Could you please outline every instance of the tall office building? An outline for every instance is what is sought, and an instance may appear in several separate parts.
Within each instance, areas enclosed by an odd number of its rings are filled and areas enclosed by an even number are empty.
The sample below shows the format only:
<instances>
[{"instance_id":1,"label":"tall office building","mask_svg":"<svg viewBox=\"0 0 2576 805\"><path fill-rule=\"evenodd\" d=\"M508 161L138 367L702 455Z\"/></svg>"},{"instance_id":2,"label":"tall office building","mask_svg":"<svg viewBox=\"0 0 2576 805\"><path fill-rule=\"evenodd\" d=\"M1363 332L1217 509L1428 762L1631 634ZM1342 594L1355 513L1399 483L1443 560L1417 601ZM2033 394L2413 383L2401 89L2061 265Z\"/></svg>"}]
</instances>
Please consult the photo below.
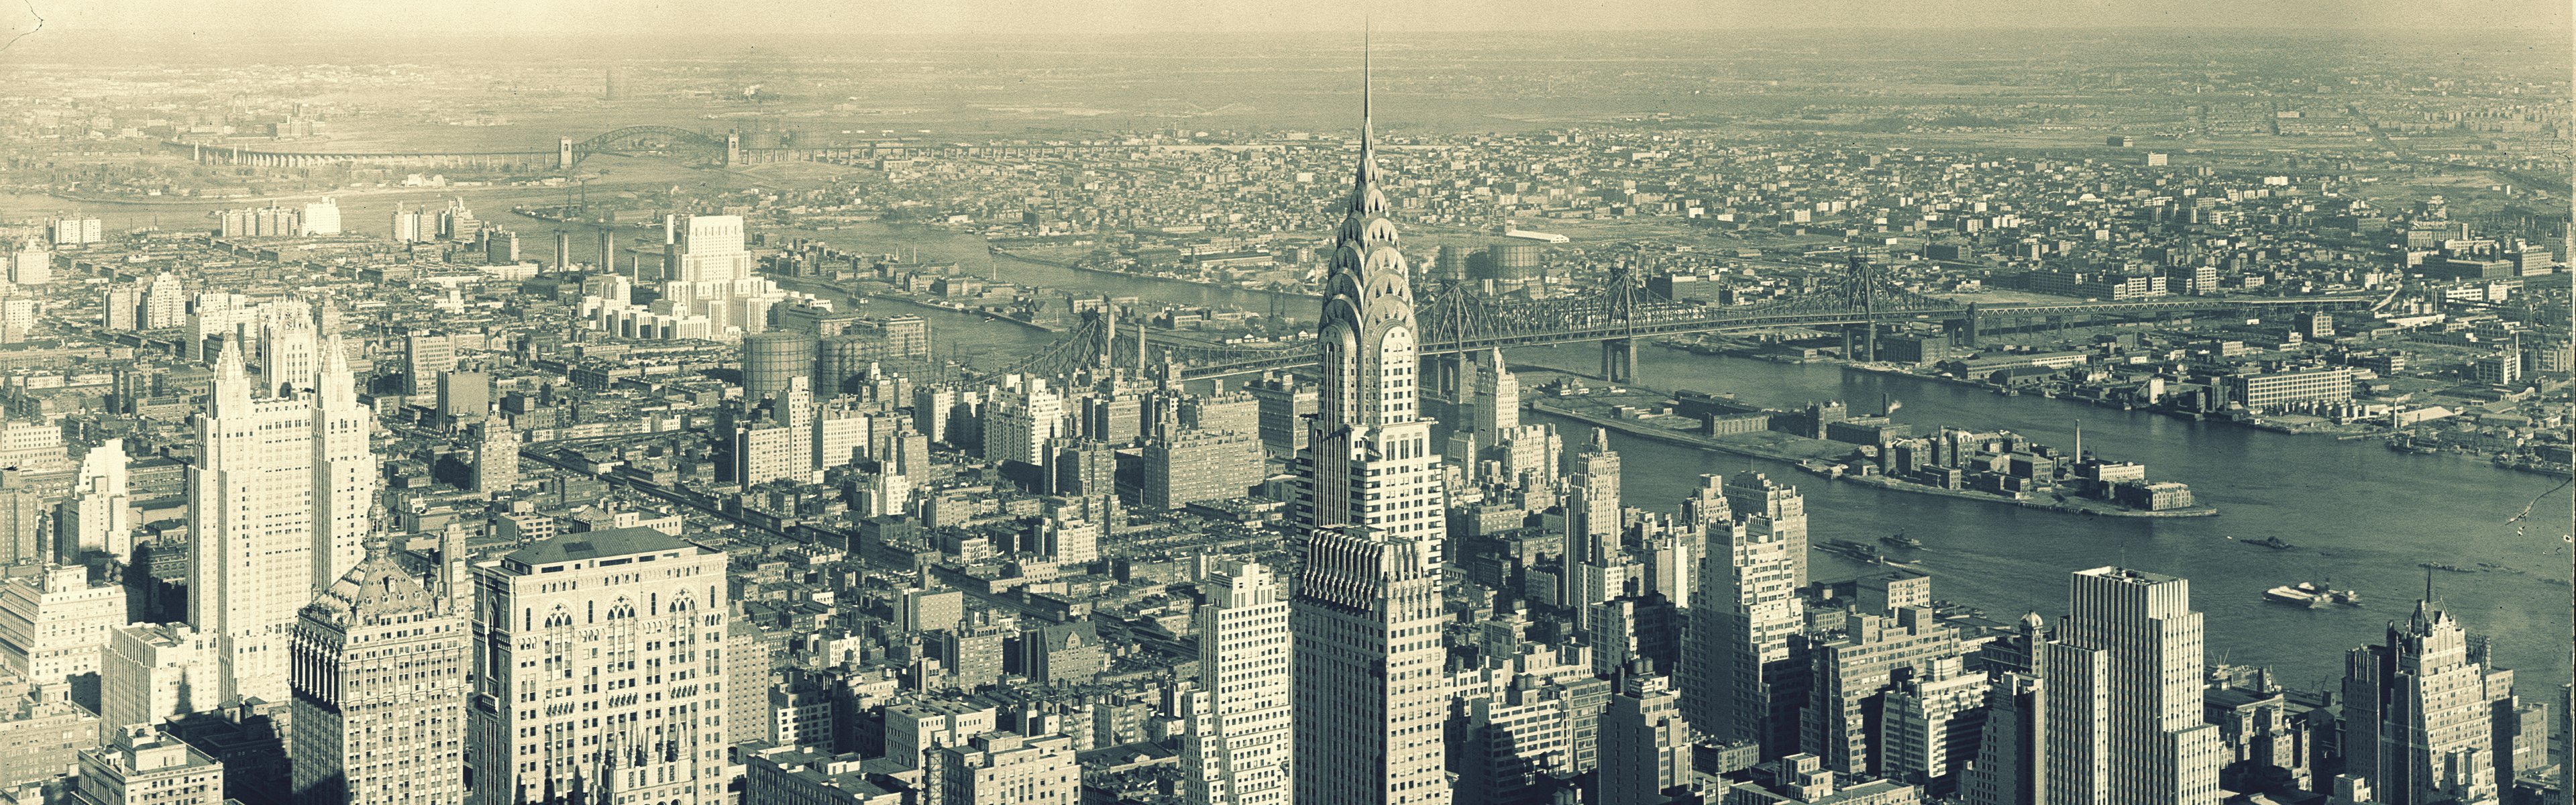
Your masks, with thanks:
<instances>
[{"instance_id":1,"label":"tall office building","mask_svg":"<svg viewBox=\"0 0 2576 805\"><path fill-rule=\"evenodd\" d=\"M2422 805L2493 800L2513 781L2499 778L2500 752L2498 718L2510 713L2512 672L2488 667L2483 647L2428 592L2406 622L2389 624L2384 644L2359 647L2348 653L2344 692L2346 774L2366 780L2387 805Z\"/></svg>"},{"instance_id":2,"label":"tall office building","mask_svg":"<svg viewBox=\"0 0 2576 805\"><path fill-rule=\"evenodd\" d=\"M342 217L335 198L326 196L318 201L305 204L302 209L300 234L306 236L335 236L342 233Z\"/></svg>"},{"instance_id":3,"label":"tall office building","mask_svg":"<svg viewBox=\"0 0 2576 805\"><path fill-rule=\"evenodd\" d=\"M745 247L745 222L738 215L691 215L667 217L663 289L668 315L704 319L709 333L756 333L765 329L769 309L786 298L773 282L753 274L754 258Z\"/></svg>"},{"instance_id":4,"label":"tall office building","mask_svg":"<svg viewBox=\"0 0 2576 805\"><path fill-rule=\"evenodd\" d=\"M1190 805L1289 805L1295 801L1291 779L1290 664L1294 645L1287 629L1288 605L1275 575L1264 565L1246 562L1212 578L1201 586L1208 601L1196 612L1201 655L1198 683L1182 744L1183 782Z\"/></svg>"},{"instance_id":5,"label":"tall office building","mask_svg":"<svg viewBox=\"0 0 2576 805\"><path fill-rule=\"evenodd\" d=\"M1990 681L1977 753L1960 774L1960 798L1968 805L2047 805L2047 794L2048 741L2046 731L2046 690L2041 678L2018 672L1999 672Z\"/></svg>"},{"instance_id":6,"label":"tall office building","mask_svg":"<svg viewBox=\"0 0 2576 805\"><path fill-rule=\"evenodd\" d=\"M1012 375L992 393L984 409L982 443L985 459L995 462L1018 462L1034 466L1046 465L1047 442L1062 434L1066 410L1064 400L1041 378Z\"/></svg>"},{"instance_id":7,"label":"tall office building","mask_svg":"<svg viewBox=\"0 0 2576 805\"><path fill-rule=\"evenodd\" d=\"M287 636L299 608L310 601L316 589L336 580L360 561L378 475L369 441L372 413L356 399L355 381L337 335L321 351L318 369L290 392L254 388L238 344L228 342L217 364L208 409L197 416L197 440L204 458L189 468L186 493L192 537L188 622L219 640L224 658L222 697L254 696L275 704L288 701Z\"/></svg>"},{"instance_id":8,"label":"tall office building","mask_svg":"<svg viewBox=\"0 0 2576 805\"><path fill-rule=\"evenodd\" d=\"M1147 508L1179 508L1198 502L1242 497L1262 482L1265 469L1260 442L1250 433L1197 430L1182 430L1168 437L1149 440L1142 449L1142 480L1137 503Z\"/></svg>"},{"instance_id":9,"label":"tall office building","mask_svg":"<svg viewBox=\"0 0 2576 805\"><path fill-rule=\"evenodd\" d=\"M1689 722L1719 740L1758 742L1764 759L1780 758L1798 750L1806 667L1792 661L1790 641L1803 627L1804 610L1794 581L1795 553L1802 553L1805 545L1778 530L1753 528L1760 517L1709 525L1707 553L1700 560L1698 587L1688 619L1689 638L1684 647L1684 713Z\"/></svg>"},{"instance_id":10,"label":"tall office building","mask_svg":"<svg viewBox=\"0 0 2576 805\"><path fill-rule=\"evenodd\" d=\"M519 476L519 432L505 424L487 419L470 426L470 443L473 452L472 490L488 495L507 493L516 486Z\"/></svg>"},{"instance_id":11,"label":"tall office building","mask_svg":"<svg viewBox=\"0 0 2576 805\"><path fill-rule=\"evenodd\" d=\"M2187 579L2112 566L2078 571L2071 575L2069 613L2061 619L2053 641L2043 647L2040 660L2047 688L2046 709L2047 799L2052 802L2121 805L2208 805L2224 798L2217 779L2224 754L2216 725L2203 722L2205 649L2202 615L2190 609Z\"/></svg>"},{"instance_id":12,"label":"tall office building","mask_svg":"<svg viewBox=\"0 0 2576 805\"><path fill-rule=\"evenodd\" d=\"M366 540L366 558L301 610L292 639L291 786L298 805L360 803L443 805L463 801L465 713L469 638L465 612L456 611L456 596L444 588L447 574L432 573L427 585L390 556L380 513L376 532Z\"/></svg>"},{"instance_id":13,"label":"tall office building","mask_svg":"<svg viewBox=\"0 0 2576 805\"><path fill-rule=\"evenodd\" d=\"M815 408L811 400L809 377L789 377L786 389L756 402L735 401L719 412L717 430L725 440L719 444L720 478L747 486L784 478L804 483L815 470Z\"/></svg>"},{"instance_id":14,"label":"tall office building","mask_svg":"<svg viewBox=\"0 0 2576 805\"><path fill-rule=\"evenodd\" d=\"M287 386L302 390L314 388L324 346L312 307L299 300L281 300L260 305L256 308L251 352L246 356L257 368L260 391L274 393Z\"/></svg>"},{"instance_id":15,"label":"tall office building","mask_svg":"<svg viewBox=\"0 0 2576 805\"><path fill-rule=\"evenodd\" d=\"M437 386L437 377L441 374L455 369L458 364L453 340L450 335L421 333L416 332L405 338L405 355L404 390L406 394L433 394Z\"/></svg>"},{"instance_id":16,"label":"tall office building","mask_svg":"<svg viewBox=\"0 0 2576 805\"><path fill-rule=\"evenodd\" d=\"M1059 735L1029 737L1009 732L994 731L930 750L922 805L1078 805L1082 800L1081 772L1070 737Z\"/></svg>"},{"instance_id":17,"label":"tall office building","mask_svg":"<svg viewBox=\"0 0 2576 805\"><path fill-rule=\"evenodd\" d=\"M1258 429L1263 447L1273 456L1292 457L1307 447L1310 433L1306 419L1319 411L1318 389L1310 384L1301 384L1295 376L1266 373L1260 380L1244 388L1257 401Z\"/></svg>"},{"instance_id":18,"label":"tall office building","mask_svg":"<svg viewBox=\"0 0 2576 805\"><path fill-rule=\"evenodd\" d=\"M1583 451L1573 458L1566 500L1566 543L1563 554L1568 591L1564 604L1576 613L1576 628L1586 628L1592 607L1623 593L1626 565L1620 543L1621 523L1620 458L1608 445L1605 429L1596 428Z\"/></svg>"},{"instance_id":19,"label":"tall office building","mask_svg":"<svg viewBox=\"0 0 2576 805\"><path fill-rule=\"evenodd\" d=\"M1662 805L1686 793L1693 777L1693 737L1691 725L1680 715L1680 695L1669 689L1667 678L1652 673L1650 663L1632 663L1621 677L1621 690L1611 698L1599 725L1601 762L1598 802L1602 805Z\"/></svg>"},{"instance_id":20,"label":"tall office building","mask_svg":"<svg viewBox=\"0 0 2576 805\"><path fill-rule=\"evenodd\" d=\"M1765 474L1748 470L1738 473L1721 488L1732 512L1754 518L1753 528L1773 532L1777 537L1795 544L1788 552L1792 565L1792 580L1794 587L1803 588L1808 584L1808 522L1801 493L1794 487L1768 478Z\"/></svg>"},{"instance_id":21,"label":"tall office building","mask_svg":"<svg viewBox=\"0 0 2576 805\"><path fill-rule=\"evenodd\" d=\"M1336 235L1321 317L1321 407L1300 465L1301 487L1294 521L1310 532L1289 623L1299 648L1294 661L1294 786L1302 804L1449 803L1443 727L1447 714L1440 580L1445 527L1440 481L1428 423L1418 416L1416 325L1405 259L1400 252L1364 112L1359 161L1344 221Z\"/></svg>"},{"instance_id":22,"label":"tall office building","mask_svg":"<svg viewBox=\"0 0 2576 805\"><path fill-rule=\"evenodd\" d=\"M1903 607L1886 614L1864 613L1854 615L1839 636L1810 642L1808 666L1812 669L1807 706L1802 716L1801 751L1818 756L1826 769L1849 775L1890 776L1883 769L1885 749L1875 742L1887 725L1880 718L1884 697L1901 681L1931 677L1945 660L1955 666L1961 646L1955 629L1936 620L1929 608Z\"/></svg>"},{"instance_id":23,"label":"tall office building","mask_svg":"<svg viewBox=\"0 0 2576 805\"><path fill-rule=\"evenodd\" d=\"M188 301L185 290L176 276L169 272L158 272L144 287L138 324L142 329L154 330L178 327L185 324Z\"/></svg>"},{"instance_id":24,"label":"tall office building","mask_svg":"<svg viewBox=\"0 0 2576 805\"><path fill-rule=\"evenodd\" d=\"M725 556L649 528L630 527L563 535L523 548L474 568L479 591L472 628L475 695L467 716L475 800L480 802L589 801L712 805L731 801L726 790L725 653L756 648L727 641Z\"/></svg>"},{"instance_id":25,"label":"tall office building","mask_svg":"<svg viewBox=\"0 0 2576 805\"><path fill-rule=\"evenodd\" d=\"M121 562L132 561L132 504L128 492L127 461L122 438L113 438L91 449L81 463L70 497L61 505L57 519L57 547L66 562L77 562L82 555L95 552L114 557Z\"/></svg>"},{"instance_id":26,"label":"tall office building","mask_svg":"<svg viewBox=\"0 0 2576 805\"><path fill-rule=\"evenodd\" d=\"M51 280L53 252L39 239L31 237L25 240L9 265L8 282L20 286L33 286L45 284Z\"/></svg>"},{"instance_id":27,"label":"tall office building","mask_svg":"<svg viewBox=\"0 0 2576 805\"><path fill-rule=\"evenodd\" d=\"M125 331L139 329L138 314L142 305L142 291L138 286L127 284L116 284L108 287L104 294L101 310L101 329L113 331Z\"/></svg>"}]
</instances>

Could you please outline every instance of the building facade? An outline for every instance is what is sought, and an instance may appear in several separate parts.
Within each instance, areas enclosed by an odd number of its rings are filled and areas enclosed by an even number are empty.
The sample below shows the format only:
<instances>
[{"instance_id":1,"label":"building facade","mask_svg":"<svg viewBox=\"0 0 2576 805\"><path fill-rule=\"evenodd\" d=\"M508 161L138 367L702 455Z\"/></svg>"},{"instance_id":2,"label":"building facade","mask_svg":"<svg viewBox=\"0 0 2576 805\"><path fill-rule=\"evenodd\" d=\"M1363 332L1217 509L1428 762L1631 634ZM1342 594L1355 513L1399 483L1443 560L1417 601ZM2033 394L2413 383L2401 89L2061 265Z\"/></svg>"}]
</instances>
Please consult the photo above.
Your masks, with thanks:
<instances>
[{"instance_id":1,"label":"building facade","mask_svg":"<svg viewBox=\"0 0 2576 805\"><path fill-rule=\"evenodd\" d=\"M370 537L365 559L300 611L291 642L291 682L295 695L290 723L291 786L298 805L336 805L359 802L401 805L443 805L464 800L465 738L469 629L451 591L444 589L448 575L434 572L425 584L388 555L385 535Z\"/></svg>"},{"instance_id":2,"label":"building facade","mask_svg":"<svg viewBox=\"0 0 2576 805\"><path fill-rule=\"evenodd\" d=\"M369 441L374 415L356 399L356 382L338 336L331 337L321 352L314 372L283 393L278 385L256 390L238 343L228 341L218 360L209 408L197 418L197 438L204 460L189 468L186 495L193 542L188 623L218 639L224 659L222 697L249 696L272 702L287 702L287 635L300 608L311 600L316 589L336 580L360 560L378 474Z\"/></svg>"},{"instance_id":3,"label":"building facade","mask_svg":"<svg viewBox=\"0 0 2576 805\"><path fill-rule=\"evenodd\" d=\"M483 802L518 802L574 796L687 805L727 803L725 652L735 648L729 641L724 556L650 528L634 527L562 535L475 566L478 608L472 627L475 690L467 716L475 798Z\"/></svg>"}]
</instances>

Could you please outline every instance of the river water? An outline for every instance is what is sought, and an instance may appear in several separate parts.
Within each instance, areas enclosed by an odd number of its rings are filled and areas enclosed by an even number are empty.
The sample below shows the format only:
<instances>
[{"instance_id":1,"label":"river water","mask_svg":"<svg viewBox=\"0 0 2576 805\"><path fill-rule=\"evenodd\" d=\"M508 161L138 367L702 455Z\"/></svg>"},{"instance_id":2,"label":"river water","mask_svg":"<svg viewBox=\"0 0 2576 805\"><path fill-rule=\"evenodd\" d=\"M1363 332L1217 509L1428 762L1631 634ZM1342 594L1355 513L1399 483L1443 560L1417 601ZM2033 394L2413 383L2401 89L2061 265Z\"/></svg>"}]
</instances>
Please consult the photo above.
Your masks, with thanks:
<instances>
[{"instance_id":1,"label":"river water","mask_svg":"<svg viewBox=\"0 0 2576 805\"><path fill-rule=\"evenodd\" d=\"M1744 401L1782 409L1825 398L1847 400L1857 410L1877 410L1882 393L1902 402L1894 416L1924 434L1945 425L2017 431L2065 449L2080 418L2086 448L2109 458L2145 462L2153 479L2186 482L2220 517L2171 519L2089 517L1836 483L1768 462L1610 435L1625 463L1623 495L1630 504L1671 511L1699 474L1757 469L1800 487L1808 502L1813 540L1872 540L1901 530L1927 543L1917 558L1933 573L1935 595L1984 609L2000 621L2034 610L2052 619L2064 611L2068 571L2114 563L2189 578L2195 607L2204 613L2212 662L2273 666L2284 684L2311 688L2340 675L2344 650L2383 638L2388 621L2405 617L2425 591L2425 563L2498 568L2478 573L2434 572L2435 592L2470 631L2495 637L2498 663L2516 669L2522 694L2538 697L2567 680L2570 587L2544 583L2542 577L2568 578L2569 558L2560 539L2570 518L2566 490L2544 496L2520 525L2505 522L2559 484L2555 478L2504 470L2465 457L2395 454L2376 442L2281 434L2029 396L2005 397L1963 386L1851 371L1825 364L1791 365L1643 347L1640 378L1650 387L1736 393ZM2362 592L2365 606L2307 610L2262 600L2263 589L2299 580L2326 581ZM1584 344L1514 351L1512 361L1580 372L1598 371L1598 348ZM1811 557L1817 578L1865 573L1867 566L1820 551ZM2243 543L2276 536L2298 547L2277 551ZM1563 430L1587 426L1554 418Z\"/></svg>"},{"instance_id":2,"label":"river water","mask_svg":"<svg viewBox=\"0 0 2576 805\"><path fill-rule=\"evenodd\" d=\"M1934 575L1937 596L1985 609L2000 621L2030 610L2051 617L2063 612L2068 571L2115 563L2187 577L2206 620L2212 662L2272 666L2286 685L2332 688L2348 648L2382 639L2388 622L2405 617L2425 588L2424 562L2482 570L2475 573L2435 572L2436 593L2470 630L2494 637L2498 662L2517 671L2524 696L2541 696L2568 678L2569 588L2539 580L2567 575L2568 497L2552 478L2503 470L2464 457L2393 454L2376 442L2293 436L2027 396L2007 398L1966 387L1844 370L1832 365L1789 365L1642 348L1640 377L1653 388L1732 392L1748 402L1782 408L1833 398L1873 411L1883 393L1903 402L1895 417L1927 433L1943 425L2018 431L2066 448L2081 418L2086 447L2108 457L2146 462L2152 478L2186 482L2220 517L2162 520L2081 516L1832 483L1781 464L1611 436L1625 458L1624 493L1630 504L1670 511L1699 474L1759 469L1800 487L1808 499L1814 540L1869 540L1902 530L1928 544L1918 557ZM828 231L772 231L772 235L816 237L846 251L904 252L1018 283L1176 304L1268 310L1274 296L1163 280L1112 276L989 256L980 237L918 225L869 223ZM1039 350L1058 336L1000 321L881 301L870 305L928 316L941 354L988 366ZM139 225L196 227L206 209L88 205L39 196L0 195L0 217L20 219L61 211L98 214L112 231ZM509 203L548 203L557 196L543 191L485 191L468 196L481 215L521 232L523 258L549 261L555 224L508 214ZM2306 579L2361 591L2366 606L2305 610L2263 601L2263 589ZM1598 350L1587 344L1515 350L1510 360L1585 373L1598 367ZM354 231L381 232L395 196L342 197L345 223ZM1819 579L1869 570L1837 555L1818 552L1811 559ZM594 234L574 226L574 261L596 261ZM1315 300L1292 297L1281 303L1290 316L1312 316ZM2244 543L2276 536L2298 547L2278 552ZM2521 524L2506 523L2528 504L2532 514ZM416 206L434 199L415 194L398 199Z\"/></svg>"}]
</instances>

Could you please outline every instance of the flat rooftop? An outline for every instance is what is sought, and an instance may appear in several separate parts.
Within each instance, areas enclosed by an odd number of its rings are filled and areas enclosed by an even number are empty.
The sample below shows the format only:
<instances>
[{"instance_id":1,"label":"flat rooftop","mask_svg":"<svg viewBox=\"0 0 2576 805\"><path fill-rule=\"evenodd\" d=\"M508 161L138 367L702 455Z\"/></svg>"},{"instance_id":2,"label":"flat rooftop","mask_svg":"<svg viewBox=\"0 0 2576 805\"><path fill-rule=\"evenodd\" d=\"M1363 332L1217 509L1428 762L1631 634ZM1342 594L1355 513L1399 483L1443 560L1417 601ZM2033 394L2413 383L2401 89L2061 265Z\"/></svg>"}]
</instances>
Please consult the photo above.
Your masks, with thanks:
<instances>
[{"instance_id":1,"label":"flat rooftop","mask_svg":"<svg viewBox=\"0 0 2576 805\"><path fill-rule=\"evenodd\" d=\"M656 529L642 527L626 527L559 535L502 556L503 565L524 569L574 561L608 558L686 549L693 556L700 548Z\"/></svg>"}]
</instances>

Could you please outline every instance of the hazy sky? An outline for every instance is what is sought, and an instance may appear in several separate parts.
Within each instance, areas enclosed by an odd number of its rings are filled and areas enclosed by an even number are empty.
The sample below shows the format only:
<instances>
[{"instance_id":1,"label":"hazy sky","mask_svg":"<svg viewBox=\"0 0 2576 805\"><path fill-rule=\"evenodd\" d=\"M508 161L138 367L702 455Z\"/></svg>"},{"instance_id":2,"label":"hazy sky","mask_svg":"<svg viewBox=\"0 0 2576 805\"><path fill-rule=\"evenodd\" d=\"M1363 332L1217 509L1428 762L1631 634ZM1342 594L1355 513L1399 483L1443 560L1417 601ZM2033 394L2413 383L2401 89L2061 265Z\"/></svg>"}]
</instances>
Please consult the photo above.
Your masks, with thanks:
<instances>
[{"instance_id":1,"label":"hazy sky","mask_svg":"<svg viewBox=\"0 0 2576 805\"><path fill-rule=\"evenodd\" d=\"M508 33L833 38L860 49L891 36L1091 37L1169 32L1296 33L1345 32L1355 36L1363 13L1385 32L1825 28L2206 27L2261 28L2568 30L2572 12L2568 0L1391 0L581 0L0 0L0 16L14 37L31 29L34 16L50 31L125 31L180 36L218 36L253 32L417 36Z\"/></svg>"}]
</instances>

